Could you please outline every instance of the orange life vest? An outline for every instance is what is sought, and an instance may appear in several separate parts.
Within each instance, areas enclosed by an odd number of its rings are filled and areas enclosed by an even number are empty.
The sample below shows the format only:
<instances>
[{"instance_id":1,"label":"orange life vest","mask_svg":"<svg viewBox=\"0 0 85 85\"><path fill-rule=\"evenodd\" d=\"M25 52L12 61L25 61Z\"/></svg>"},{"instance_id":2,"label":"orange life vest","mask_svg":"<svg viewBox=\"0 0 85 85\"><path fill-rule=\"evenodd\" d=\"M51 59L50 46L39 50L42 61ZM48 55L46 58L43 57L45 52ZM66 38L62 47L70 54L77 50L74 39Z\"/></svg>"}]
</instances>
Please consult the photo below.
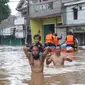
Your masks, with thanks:
<instances>
[{"instance_id":1,"label":"orange life vest","mask_svg":"<svg viewBox=\"0 0 85 85\"><path fill-rule=\"evenodd\" d=\"M54 41L55 45L59 45L59 43L58 36L54 36Z\"/></svg>"},{"instance_id":2,"label":"orange life vest","mask_svg":"<svg viewBox=\"0 0 85 85\"><path fill-rule=\"evenodd\" d=\"M52 34L48 34L47 36L46 34L46 43L49 43L54 44L54 40L52 39L53 35Z\"/></svg>"},{"instance_id":3,"label":"orange life vest","mask_svg":"<svg viewBox=\"0 0 85 85\"><path fill-rule=\"evenodd\" d=\"M74 44L74 39L73 35L67 35L66 39L67 38L66 44Z\"/></svg>"}]
</instances>

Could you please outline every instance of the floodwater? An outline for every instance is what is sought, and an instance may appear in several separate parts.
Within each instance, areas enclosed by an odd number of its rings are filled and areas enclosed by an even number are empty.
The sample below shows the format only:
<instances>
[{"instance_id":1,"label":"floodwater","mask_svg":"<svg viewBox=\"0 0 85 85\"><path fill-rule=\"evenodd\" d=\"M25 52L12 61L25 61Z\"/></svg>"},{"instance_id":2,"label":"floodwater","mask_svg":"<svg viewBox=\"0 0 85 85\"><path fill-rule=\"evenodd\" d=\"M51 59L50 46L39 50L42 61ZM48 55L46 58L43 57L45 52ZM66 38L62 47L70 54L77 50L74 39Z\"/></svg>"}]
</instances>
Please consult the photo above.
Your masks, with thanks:
<instances>
[{"instance_id":1,"label":"floodwater","mask_svg":"<svg viewBox=\"0 0 85 85\"><path fill-rule=\"evenodd\" d=\"M31 78L31 71L28 61L23 52L23 47L21 46L1 46L0 49L0 85L29 85L29 82ZM46 67L45 65L44 70L44 75L43 75L45 80L44 83L44 85L85 85L85 51L83 50L79 50L79 51L75 53L76 58L72 61L74 62L65 62L65 66L63 67L56 68L51 66L50 67Z\"/></svg>"}]
</instances>

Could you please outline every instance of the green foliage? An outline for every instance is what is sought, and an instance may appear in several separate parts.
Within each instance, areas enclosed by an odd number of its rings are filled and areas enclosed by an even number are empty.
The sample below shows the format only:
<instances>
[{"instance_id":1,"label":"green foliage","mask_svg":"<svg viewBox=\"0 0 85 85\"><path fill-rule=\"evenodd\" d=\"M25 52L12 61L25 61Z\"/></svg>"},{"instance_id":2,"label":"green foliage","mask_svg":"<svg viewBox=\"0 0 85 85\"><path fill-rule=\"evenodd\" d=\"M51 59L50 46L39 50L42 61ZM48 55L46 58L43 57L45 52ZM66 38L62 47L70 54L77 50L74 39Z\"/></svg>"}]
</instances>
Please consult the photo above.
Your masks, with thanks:
<instances>
[{"instance_id":1,"label":"green foliage","mask_svg":"<svg viewBox=\"0 0 85 85\"><path fill-rule=\"evenodd\" d=\"M9 2L9 0L0 0L0 4L4 4Z\"/></svg>"},{"instance_id":2,"label":"green foliage","mask_svg":"<svg viewBox=\"0 0 85 85\"><path fill-rule=\"evenodd\" d=\"M0 22L5 19L9 17L11 12L11 11L7 3L10 1L8 0L0 0Z\"/></svg>"}]
</instances>

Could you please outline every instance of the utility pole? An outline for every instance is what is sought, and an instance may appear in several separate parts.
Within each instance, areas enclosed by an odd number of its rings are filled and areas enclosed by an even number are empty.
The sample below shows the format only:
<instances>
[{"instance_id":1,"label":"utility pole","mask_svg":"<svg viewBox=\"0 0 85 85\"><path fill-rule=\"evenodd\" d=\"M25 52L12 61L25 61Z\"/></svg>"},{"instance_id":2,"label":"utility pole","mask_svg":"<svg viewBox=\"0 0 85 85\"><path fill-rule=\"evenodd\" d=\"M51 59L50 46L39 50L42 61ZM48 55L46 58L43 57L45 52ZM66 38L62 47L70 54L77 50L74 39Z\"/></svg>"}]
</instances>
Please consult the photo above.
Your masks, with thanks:
<instances>
[{"instance_id":1,"label":"utility pole","mask_svg":"<svg viewBox=\"0 0 85 85\"><path fill-rule=\"evenodd\" d=\"M25 43L29 43L27 42L28 32L28 28L30 28L30 21L29 8L29 0L25 0L27 1L27 6L26 11L27 9L26 16L26 34L25 39Z\"/></svg>"}]
</instances>

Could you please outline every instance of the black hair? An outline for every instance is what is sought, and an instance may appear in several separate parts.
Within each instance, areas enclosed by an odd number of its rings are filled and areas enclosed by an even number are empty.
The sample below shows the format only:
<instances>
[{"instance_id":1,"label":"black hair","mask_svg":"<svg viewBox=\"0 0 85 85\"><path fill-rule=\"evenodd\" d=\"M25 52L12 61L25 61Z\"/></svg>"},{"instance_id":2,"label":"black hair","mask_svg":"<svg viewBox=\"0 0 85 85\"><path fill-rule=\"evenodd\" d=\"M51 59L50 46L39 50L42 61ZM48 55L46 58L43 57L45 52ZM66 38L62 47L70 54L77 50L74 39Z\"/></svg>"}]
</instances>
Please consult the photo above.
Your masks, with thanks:
<instances>
[{"instance_id":1,"label":"black hair","mask_svg":"<svg viewBox=\"0 0 85 85\"><path fill-rule=\"evenodd\" d=\"M57 36L57 33L53 34L56 36Z\"/></svg>"},{"instance_id":2,"label":"black hair","mask_svg":"<svg viewBox=\"0 0 85 85\"><path fill-rule=\"evenodd\" d=\"M35 39L37 36L39 40L41 40L41 36L39 34L35 34L33 38Z\"/></svg>"},{"instance_id":3,"label":"black hair","mask_svg":"<svg viewBox=\"0 0 85 85\"><path fill-rule=\"evenodd\" d=\"M40 48L36 45L33 45L32 48L33 50L33 47L37 47L38 49Z\"/></svg>"},{"instance_id":4,"label":"black hair","mask_svg":"<svg viewBox=\"0 0 85 85\"><path fill-rule=\"evenodd\" d=\"M52 30L51 32L50 30L49 33L53 34Z\"/></svg>"},{"instance_id":5,"label":"black hair","mask_svg":"<svg viewBox=\"0 0 85 85\"><path fill-rule=\"evenodd\" d=\"M68 34L72 35L74 34L70 31L69 30Z\"/></svg>"}]
</instances>

